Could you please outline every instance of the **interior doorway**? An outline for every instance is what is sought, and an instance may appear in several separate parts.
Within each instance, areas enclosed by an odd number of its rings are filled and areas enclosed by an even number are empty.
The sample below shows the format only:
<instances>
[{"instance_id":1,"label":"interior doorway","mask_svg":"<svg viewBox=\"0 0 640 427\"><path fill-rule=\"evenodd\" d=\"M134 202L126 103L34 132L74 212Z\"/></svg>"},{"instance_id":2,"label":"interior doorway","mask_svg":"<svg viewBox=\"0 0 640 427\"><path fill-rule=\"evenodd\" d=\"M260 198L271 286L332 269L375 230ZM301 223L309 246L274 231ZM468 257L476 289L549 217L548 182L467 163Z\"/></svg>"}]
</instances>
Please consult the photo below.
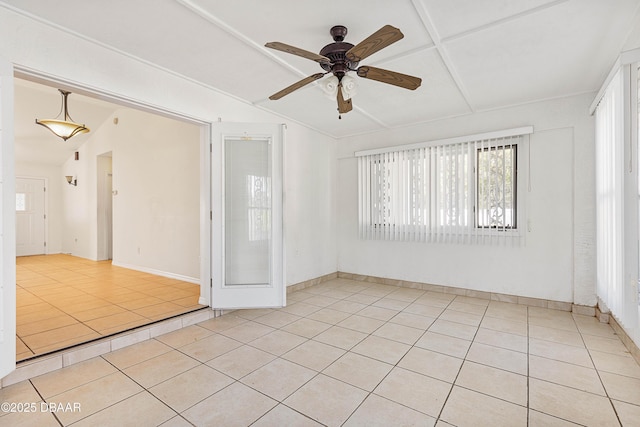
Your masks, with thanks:
<instances>
[{"instance_id":1,"label":"interior doorway","mask_svg":"<svg viewBox=\"0 0 640 427\"><path fill-rule=\"evenodd\" d=\"M113 212L112 153L108 152L97 157L97 171L96 169L97 194L97 260L113 260Z\"/></svg>"},{"instance_id":2,"label":"interior doorway","mask_svg":"<svg viewBox=\"0 0 640 427\"><path fill-rule=\"evenodd\" d=\"M42 114L33 107L58 103L39 98L50 93L57 95L55 83L42 85L31 81L23 81L15 86L15 115L16 175L42 175L51 187L48 226L44 233L49 239L44 256L18 257L16 298L17 318L17 360L25 359L205 307L209 300L203 277L211 271L208 244L199 238L210 234L210 226L202 212L209 212L208 165L199 159L209 141L208 125L132 107L123 101L105 106L104 101L77 94L71 99L76 114L92 125L90 134L61 143L45 131L46 141L39 140L41 128L33 126L33 118ZM74 176L74 184L66 183L65 175ZM89 122L94 114L99 120Z\"/></svg>"}]
</instances>

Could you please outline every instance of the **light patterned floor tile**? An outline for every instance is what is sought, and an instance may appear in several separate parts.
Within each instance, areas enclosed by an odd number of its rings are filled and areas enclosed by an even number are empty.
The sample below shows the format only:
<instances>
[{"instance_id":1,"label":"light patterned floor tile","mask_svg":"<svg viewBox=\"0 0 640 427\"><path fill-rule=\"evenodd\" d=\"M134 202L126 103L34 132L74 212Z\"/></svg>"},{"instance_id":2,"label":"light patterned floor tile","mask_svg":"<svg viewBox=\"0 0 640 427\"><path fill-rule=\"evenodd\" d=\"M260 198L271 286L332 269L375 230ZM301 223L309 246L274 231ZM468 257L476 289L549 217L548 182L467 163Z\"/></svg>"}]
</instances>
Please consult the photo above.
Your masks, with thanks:
<instances>
[{"instance_id":1,"label":"light patterned floor tile","mask_svg":"<svg viewBox=\"0 0 640 427\"><path fill-rule=\"evenodd\" d=\"M285 400L284 404L306 415L322 424L329 426L341 426L367 396L367 392L350 385L324 375L319 374ZM328 394L327 390L332 390Z\"/></svg>"},{"instance_id":2,"label":"light patterned floor tile","mask_svg":"<svg viewBox=\"0 0 640 427\"><path fill-rule=\"evenodd\" d=\"M424 414L407 407L371 393L350 418L343 425L347 427L365 426L370 427L384 427L396 425L401 426L420 426L429 427L435 425L435 418Z\"/></svg>"},{"instance_id":3,"label":"light patterned floor tile","mask_svg":"<svg viewBox=\"0 0 640 427\"><path fill-rule=\"evenodd\" d=\"M247 375L270 362L276 358L276 356L250 346L244 345L207 362L208 365L233 378L239 379Z\"/></svg>"},{"instance_id":4,"label":"light patterned floor tile","mask_svg":"<svg viewBox=\"0 0 640 427\"><path fill-rule=\"evenodd\" d=\"M282 404L280 404L268 412L252 425L252 427L276 427L285 426L308 427L321 427L322 425L311 419L297 412Z\"/></svg>"},{"instance_id":5,"label":"light patterned floor tile","mask_svg":"<svg viewBox=\"0 0 640 427\"><path fill-rule=\"evenodd\" d=\"M445 402L451 388L451 384L413 372L400 368L395 367L386 377L374 391L373 393L433 417L437 417Z\"/></svg>"},{"instance_id":6,"label":"light patterned floor tile","mask_svg":"<svg viewBox=\"0 0 640 427\"><path fill-rule=\"evenodd\" d=\"M158 425L167 421L176 416L176 412L161 402L148 392L144 391L119 402L81 420L73 426L84 427L115 425L125 427L137 427L143 425Z\"/></svg>"},{"instance_id":7,"label":"light patterned floor tile","mask_svg":"<svg viewBox=\"0 0 640 427\"><path fill-rule=\"evenodd\" d=\"M181 415L195 426L246 426L250 425L276 406L278 402L248 387L241 383L236 382L195 405L186 411ZM224 407L224 411L219 409Z\"/></svg>"},{"instance_id":8,"label":"light patterned floor tile","mask_svg":"<svg viewBox=\"0 0 640 427\"><path fill-rule=\"evenodd\" d=\"M281 356L284 359L288 360L316 371L321 371L338 359L346 352L344 350L316 341L310 340L293 349Z\"/></svg>"},{"instance_id":9,"label":"light patterned floor tile","mask_svg":"<svg viewBox=\"0 0 640 427\"><path fill-rule=\"evenodd\" d=\"M282 359L276 359L241 379L241 382L252 388L257 390L278 401L282 401L316 375L317 373L310 369Z\"/></svg>"},{"instance_id":10,"label":"light patterned floor tile","mask_svg":"<svg viewBox=\"0 0 640 427\"><path fill-rule=\"evenodd\" d=\"M324 370L323 374L368 391L372 391L392 369L393 365L389 364L364 356L350 352L348 352Z\"/></svg>"},{"instance_id":11,"label":"light patterned floor tile","mask_svg":"<svg viewBox=\"0 0 640 427\"><path fill-rule=\"evenodd\" d=\"M455 383L456 385L482 393L523 406L527 405L528 396L527 383L527 377L500 369L467 361L465 361Z\"/></svg>"},{"instance_id":12,"label":"light patterned floor tile","mask_svg":"<svg viewBox=\"0 0 640 427\"><path fill-rule=\"evenodd\" d=\"M526 407L517 405L457 386L454 387L450 395L442 412L441 419L446 422L459 427L476 427L480 421L483 425L501 427L510 427L527 426L527 411Z\"/></svg>"}]
</instances>

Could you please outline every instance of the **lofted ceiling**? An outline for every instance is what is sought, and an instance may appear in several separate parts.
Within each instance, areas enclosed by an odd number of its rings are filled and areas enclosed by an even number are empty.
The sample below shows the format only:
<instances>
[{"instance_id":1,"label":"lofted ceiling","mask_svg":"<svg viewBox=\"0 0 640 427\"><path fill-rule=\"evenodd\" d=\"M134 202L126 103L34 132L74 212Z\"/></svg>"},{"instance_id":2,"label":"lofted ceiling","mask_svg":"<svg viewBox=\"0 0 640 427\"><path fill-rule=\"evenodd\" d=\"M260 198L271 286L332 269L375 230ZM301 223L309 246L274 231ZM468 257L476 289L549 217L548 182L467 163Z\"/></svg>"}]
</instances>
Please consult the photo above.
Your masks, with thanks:
<instances>
[{"instance_id":1,"label":"lofted ceiling","mask_svg":"<svg viewBox=\"0 0 640 427\"><path fill-rule=\"evenodd\" d=\"M176 73L337 138L404 126L546 99L597 91L620 51L638 12L640 0L327 0L320 2L305 0L226 1L214 0L116 0L108 1L66 0L62 3L43 0L3 0L0 6L32 16L83 37ZM348 27L347 42L356 44L386 24L400 28L405 37L360 63L422 77L422 86L412 91L357 77L359 86L353 110L338 120L335 99L327 99L317 83L312 83L276 101L268 100L270 95L305 77L322 71L316 62L264 47L265 42L277 41L315 52L332 42L328 29L338 24ZM71 112L80 110L71 104Z\"/></svg>"}]
</instances>

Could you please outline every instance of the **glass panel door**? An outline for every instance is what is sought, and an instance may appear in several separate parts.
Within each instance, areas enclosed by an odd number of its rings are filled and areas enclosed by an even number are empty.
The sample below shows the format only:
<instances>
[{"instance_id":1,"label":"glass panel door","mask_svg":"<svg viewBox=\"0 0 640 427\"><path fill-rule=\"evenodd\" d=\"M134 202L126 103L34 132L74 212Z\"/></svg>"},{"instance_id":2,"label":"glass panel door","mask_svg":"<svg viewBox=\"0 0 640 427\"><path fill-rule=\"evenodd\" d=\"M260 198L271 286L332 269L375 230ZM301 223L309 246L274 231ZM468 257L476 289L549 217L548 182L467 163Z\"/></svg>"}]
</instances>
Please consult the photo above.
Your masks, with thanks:
<instances>
[{"instance_id":1,"label":"glass panel door","mask_svg":"<svg viewBox=\"0 0 640 427\"><path fill-rule=\"evenodd\" d=\"M271 142L267 139L255 139L247 140L235 138L225 139L225 217L224 221L225 235L225 286L269 286L271 281L270 252L272 228L271 223Z\"/></svg>"}]
</instances>

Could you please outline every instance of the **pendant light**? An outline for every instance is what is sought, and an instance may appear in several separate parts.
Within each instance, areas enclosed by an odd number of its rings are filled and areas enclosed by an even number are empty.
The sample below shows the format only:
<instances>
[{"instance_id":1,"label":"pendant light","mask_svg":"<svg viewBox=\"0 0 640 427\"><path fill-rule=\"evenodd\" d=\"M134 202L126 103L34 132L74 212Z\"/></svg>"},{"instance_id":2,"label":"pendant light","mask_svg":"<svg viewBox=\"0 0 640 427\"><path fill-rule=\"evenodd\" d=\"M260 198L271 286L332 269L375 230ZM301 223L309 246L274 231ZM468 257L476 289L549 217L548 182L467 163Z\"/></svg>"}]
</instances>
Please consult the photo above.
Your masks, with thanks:
<instances>
[{"instance_id":1,"label":"pendant light","mask_svg":"<svg viewBox=\"0 0 640 427\"><path fill-rule=\"evenodd\" d=\"M78 124L73 121L68 113L67 98L71 92L65 91L61 89L58 89L62 96L62 107L61 111L55 119L45 119L41 120L35 119L36 124L44 126L57 136L66 141L68 139L79 133L86 133L91 130L83 124ZM64 117L62 121L57 118L64 112Z\"/></svg>"}]
</instances>

